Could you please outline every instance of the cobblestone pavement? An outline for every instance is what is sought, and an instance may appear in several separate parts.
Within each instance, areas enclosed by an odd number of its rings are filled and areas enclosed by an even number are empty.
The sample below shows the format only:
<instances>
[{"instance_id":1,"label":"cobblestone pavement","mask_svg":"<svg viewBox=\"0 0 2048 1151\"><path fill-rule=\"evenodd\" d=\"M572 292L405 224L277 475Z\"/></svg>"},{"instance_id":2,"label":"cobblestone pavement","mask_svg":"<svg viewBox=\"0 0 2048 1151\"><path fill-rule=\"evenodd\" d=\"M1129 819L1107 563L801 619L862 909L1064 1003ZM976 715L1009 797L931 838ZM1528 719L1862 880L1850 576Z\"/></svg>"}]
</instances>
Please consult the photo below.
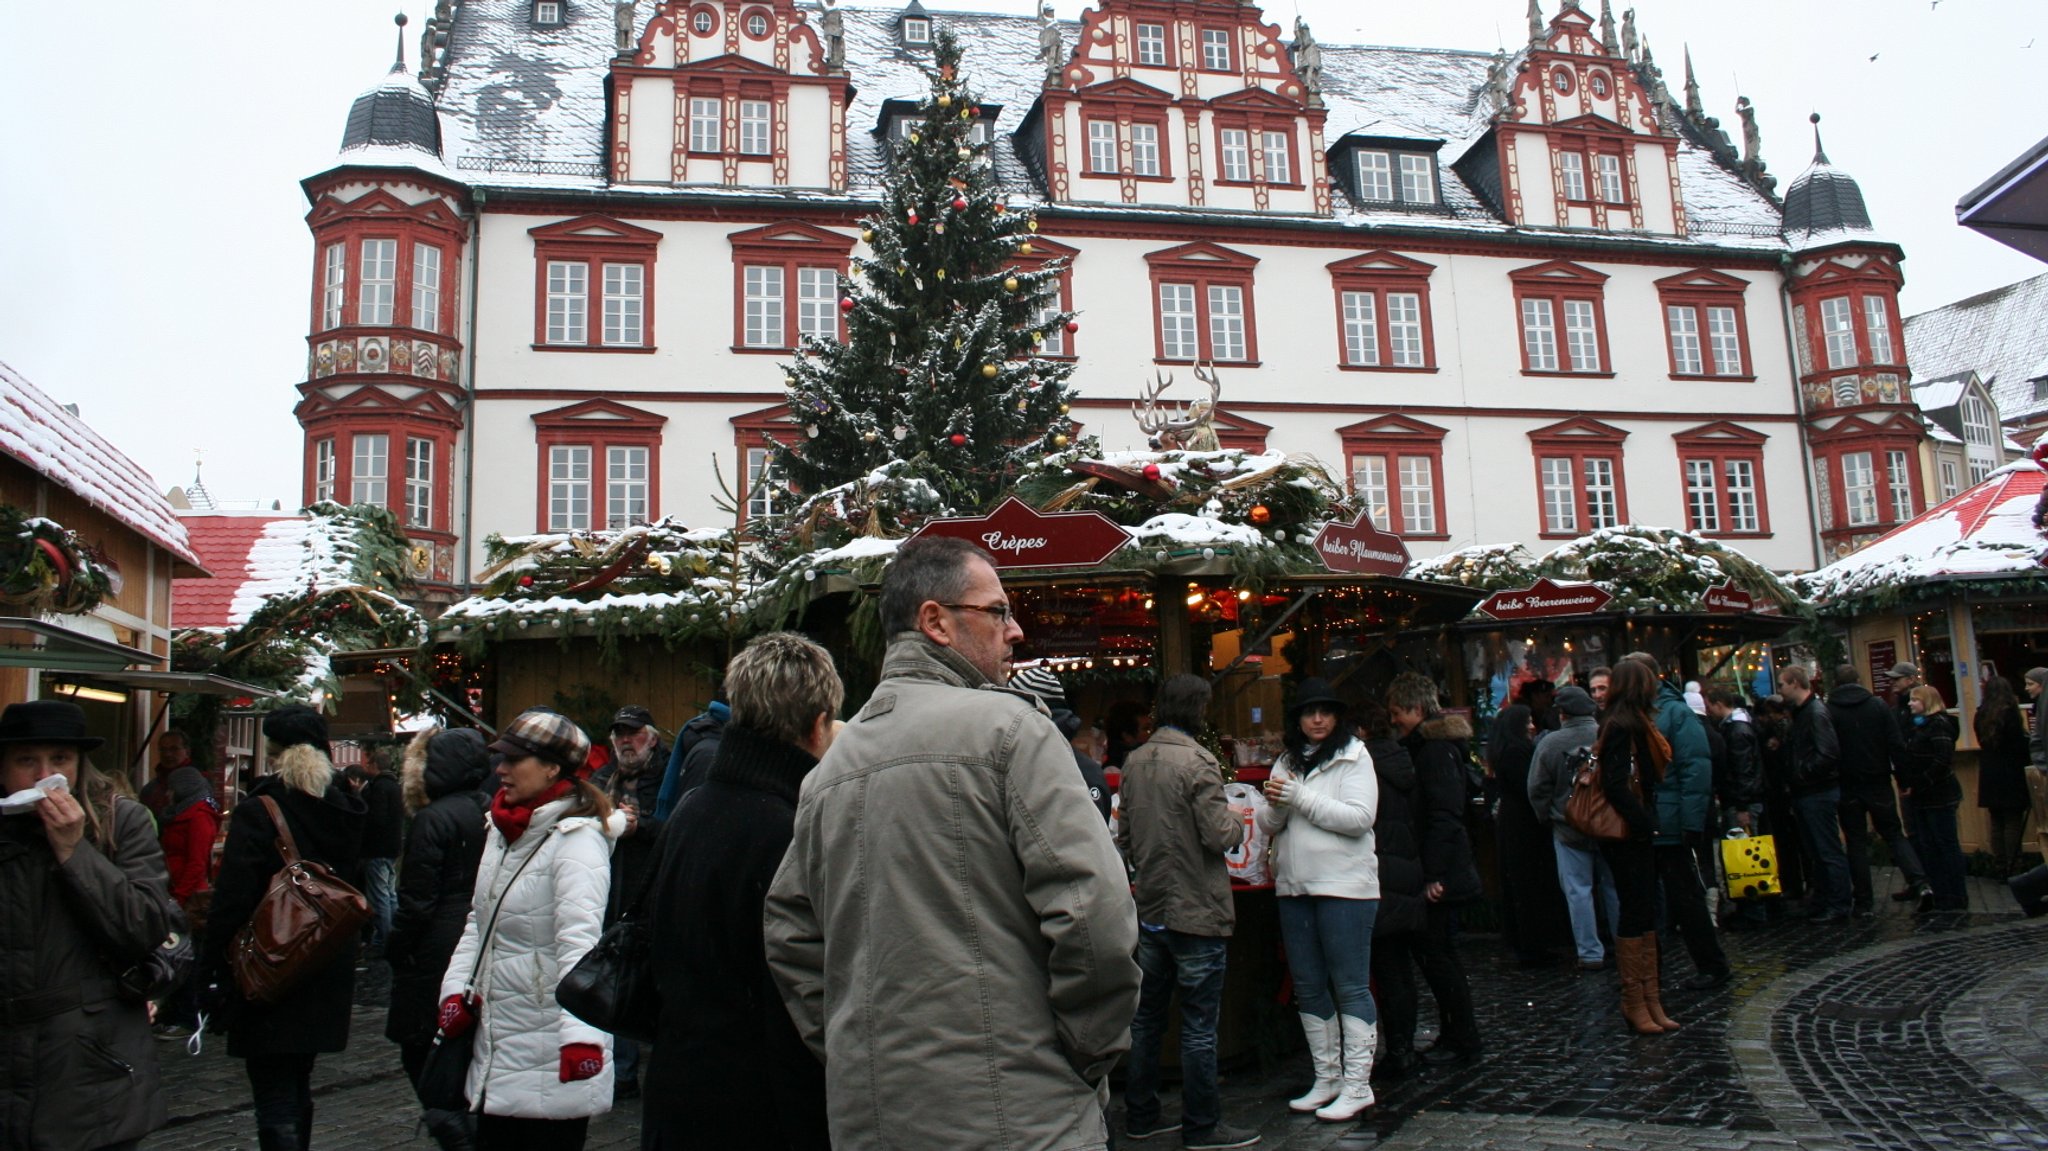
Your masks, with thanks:
<instances>
[{"instance_id":1,"label":"cobblestone pavement","mask_svg":"<svg viewBox=\"0 0 2048 1151\"><path fill-rule=\"evenodd\" d=\"M2048 1148L2048 923L2022 922L2001 886L1975 880L1971 913L1919 919L1890 904L1878 918L1827 927L1793 923L1723 937L1737 976L1725 987L1699 994L1671 986L1691 971L1680 946L1667 940L1667 1008L1687 1026L1660 1040L1630 1036L1618 1015L1614 975L1523 969L1493 936L1467 936L1462 945L1489 1048L1481 1060L1453 1071L1435 1070L1380 1091L1380 1105L1364 1124L1331 1125L1287 1113L1284 1101L1308 1079L1303 1055L1248 1061L1226 1073L1226 1117L1262 1131L1266 1148L1405 1150L1454 1147L1501 1151L1855 1151L1878 1149ZM412 1128L415 1116L394 1046L381 1038L383 985L376 970L364 973L350 1051L321 1059L315 1072L317 1149L331 1151L432 1145ZM162 1044L174 1118L144 1147L201 1151L255 1146L242 1065L211 1041L197 1058ZM593 1121L591 1148L638 1147L637 1106ZM1171 1147L1170 1137L1130 1147Z\"/></svg>"}]
</instances>

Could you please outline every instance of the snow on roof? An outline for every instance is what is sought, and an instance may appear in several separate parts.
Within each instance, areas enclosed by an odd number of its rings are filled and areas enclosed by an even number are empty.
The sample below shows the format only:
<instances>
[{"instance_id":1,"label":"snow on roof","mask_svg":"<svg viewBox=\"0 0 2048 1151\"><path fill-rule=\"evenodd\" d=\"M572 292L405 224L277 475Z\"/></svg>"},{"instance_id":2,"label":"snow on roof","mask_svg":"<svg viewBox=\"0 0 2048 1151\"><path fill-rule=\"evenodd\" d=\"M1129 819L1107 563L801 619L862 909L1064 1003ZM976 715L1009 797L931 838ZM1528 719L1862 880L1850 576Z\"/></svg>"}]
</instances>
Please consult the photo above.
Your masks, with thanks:
<instances>
[{"instance_id":1,"label":"snow on roof","mask_svg":"<svg viewBox=\"0 0 2048 1151\"><path fill-rule=\"evenodd\" d=\"M2001 419L2016 420L2048 410L2048 401L2037 396L2032 380L2048 373L2048 273L1905 318L1906 352L1917 373L1934 378L1976 370L1987 387Z\"/></svg>"},{"instance_id":2,"label":"snow on roof","mask_svg":"<svg viewBox=\"0 0 2048 1151\"><path fill-rule=\"evenodd\" d=\"M929 90L922 69L931 55L904 47L897 34L898 8L840 6L855 97L848 114L848 197L817 189L609 185L605 160L605 77L615 54L615 32L608 8L585 5L558 27L536 27L527 0L466 0L455 13L438 93L444 158L463 180L495 188L603 190L615 195L772 197L832 202L873 197L886 167L885 141L873 131L886 100L920 100ZM1352 205L1340 194L1334 220L1340 224L1506 231L1508 227L1450 165L1490 128L1480 97L1491 55L1473 50L1324 45L1323 96L1331 129L1449 141L1441 157L1443 204L1429 212ZM994 130L1003 143L990 150L998 180L1017 197L1043 196L1044 189L1009 139L1041 97L1044 71L1037 61L1037 19L1028 15L934 12L933 19L958 36L966 75L985 105L1001 107ZM1695 235L1690 238L1627 235L1627 239L1782 250L1778 207L1688 139L1680 139L1681 178ZM1102 207L1113 213L1174 211L1157 205ZM1078 23L1059 23L1070 49L1079 35ZM1091 210L1090 206L1062 204L1062 212Z\"/></svg>"},{"instance_id":3,"label":"snow on roof","mask_svg":"<svg viewBox=\"0 0 2048 1151\"><path fill-rule=\"evenodd\" d=\"M2048 539L2032 522L2048 477L2032 460L2021 460L1994 471L1987 479L1914 518L1861 550L1798 579L1800 589L1817 601L1838 600L1949 577L2016 574L2040 571L2048 557Z\"/></svg>"},{"instance_id":4,"label":"snow on roof","mask_svg":"<svg viewBox=\"0 0 2048 1151\"><path fill-rule=\"evenodd\" d=\"M247 569L251 548L263 535L270 524L281 521L298 522L298 517L281 517L273 513L235 515L212 512L204 514L188 514L180 517L195 550L213 577L173 579L172 587L172 622L178 628L226 628L241 622L230 615L238 591L249 577Z\"/></svg>"},{"instance_id":5,"label":"snow on roof","mask_svg":"<svg viewBox=\"0 0 2048 1151\"><path fill-rule=\"evenodd\" d=\"M356 575L357 543L338 505L321 504L299 515L286 517L208 514L183 517L197 538L222 551L214 579L174 581L174 619L180 627L227 628L241 626L273 595L356 586L361 582ZM189 619L179 605L191 607Z\"/></svg>"},{"instance_id":6,"label":"snow on roof","mask_svg":"<svg viewBox=\"0 0 2048 1151\"><path fill-rule=\"evenodd\" d=\"M171 506L150 475L141 466L115 448L76 415L47 396L5 363L0 361L0 450L41 474L191 566L203 568Z\"/></svg>"},{"instance_id":7,"label":"snow on roof","mask_svg":"<svg viewBox=\"0 0 2048 1151\"><path fill-rule=\"evenodd\" d=\"M1938 410L1954 406L1960 402L1968 386L1969 372L1935 379L1914 382L1911 389L1914 399L1923 412Z\"/></svg>"}]
</instances>

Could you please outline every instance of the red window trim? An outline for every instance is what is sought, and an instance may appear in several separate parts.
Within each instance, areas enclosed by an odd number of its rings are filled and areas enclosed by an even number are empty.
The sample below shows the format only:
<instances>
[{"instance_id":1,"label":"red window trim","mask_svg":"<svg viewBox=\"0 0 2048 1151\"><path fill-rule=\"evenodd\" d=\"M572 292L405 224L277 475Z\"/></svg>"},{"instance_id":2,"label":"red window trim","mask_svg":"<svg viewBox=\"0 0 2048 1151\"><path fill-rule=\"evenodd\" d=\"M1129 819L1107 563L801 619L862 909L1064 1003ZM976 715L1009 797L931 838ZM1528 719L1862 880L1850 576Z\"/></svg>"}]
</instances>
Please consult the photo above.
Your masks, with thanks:
<instances>
[{"instance_id":1,"label":"red window trim","mask_svg":"<svg viewBox=\"0 0 2048 1151\"><path fill-rule=\"evenodd\" d=\"M1083 175L1096 178L1130 179L1143 182L1166 183L1176 179L1172 162L1173 146L1168 126L1169 118L1167 110L1120 102L1109 116L1097 114L1095 105L1084 107L1082 114ZM1136 173L1134 166L1135 146L1129 127L1141 123L1154 126L1158 134L1159 173L1154 175ZM1103 171L1093 167L1093 153L1088 125L1097 122L1111 123L1116 129L1116 151L1118 166L1116 171Z\"/></svg>"},{"instance_id":2,"label":"red window trim","mask_svg":"<svg viewBox=\"0 0 2048 1151\"><path fill-rule=\"evenodd\" d=\"M402 401L377 387L359 389L348 398L364 406L327 409L304 417L302 493L304 503L314 502L316 444L331 440L336 453L333 500L345 505L352 502L354 439L358 434L387 436L386 495L384 507L396 517L407 537L454 543L451 464L458 436L456 421L437 405L421 408L422 400ZM436 447L432 527L422 528L405 525L404 485L405 441L409 438L430 440Z\"/></svg>"},{"instance_id":3,"label":"red window trim","mask_svg":"<svg viewBox=\"0 0 2048 1151\"><path fill-rule=\"evenodd\" d=\"M692 159L763 163L772 162L788 146L774 113L778 99L788 87L767 80L748 78L744 79L721 73L699 73L677 72L675 80L684 113L682 143L686 156ZM713 152L691 148L689 101L698 98L718 100L720 105L720 150ZM768 151L763 152L744 152L740 150L740 119L738 103L742 101L766 102L770 108Z\"/></svg>"},{"instance_id":4,"label":"red window trim","mask_svg":"<svg viewBox=\"0 0 2048 1151\"><path fill-rule=\"evenodd\" d=\"M536 351L560 353L650 354L656 352L656 252L661 233L595 214L529 229L534 245L535 275L535 324L532 348ZM642 268L642 342L631 345L603 345L603 281L602 266L606 264L639 264ZM551 262L580 262L586 264L586 281L585 344L554 344L547 342L548 267Z\"/></svg>"},{"instance_id":5,"label":"red window trim","mask_svg":"<svg viewBox=\"0 0 2048 1151\"><path fill-rule=\"evenodd\" d=\"M1855 420L1852 426L1837 425L1834 435L1814 435L1814 460L1826 468L1831 488L1829 522L1822 527L1823 536L1858 536L1882 534L1907 521L1895 517L1891 499L1888 453L1896 450L1906 455L1911 518L1927 510L1917 433L1888 422L1880 425ZM1865 451L1871 453L1878 517L1872 524L1848 524L1842 464L1843 454Z\"/></svg>"},{"instance_id":6,"label":"red window trim","mask_svg":"<svg viewBox=\"0 0 2048 1151\"><path fill-rule=\"evenodd\" d=\"M1666 337L1668 374L1671 379L1736 382L1754 382L1757 378L1751 351L1746 316L1746 281L1711 269L1702 268L1655 281L1659 296L1659 319ZM1743 371L1738 374L1723 374L1711 371L1680 373L1667 310L1674 306L1694 308L1703 369L1714 363L1705 309L1712 307L1733 307L1735 314L1737 336Z\"/></svg>"},{"instance_id":7,"label":"red window trim","mask_svg":"<svg viewBox=\"0 0 2048 1151\"><path fill-rule=\"evenodd\" d=\"M773 39L776 31L776 22L774 12L765 5L748 5L740 11L738 25L742 36L746 39L758 42L765 42ZM747 29L748 22L753 15L762 15L766 21L767 28L758 36Z\"/></svg>"},{"instance_id":8,"label":"red window trim","mask_svg":"<svg viewBox=\"0 0 2048 1151\"><path fill-rule=\"evenodd\" d=\"M1630 173L1624 141L1577 137L1564 144L1554 136L1551 141L1553 164L1559 154L1570 152L1581 155L1586 198L1562 197L1568 205L1611 210L1633 210L1639 197ZM1619 160L1622 200L1608 201L1599 196L1598 164L1596 158L1600 155L1612 155Z\"/></svg>"},{"instance_id":9,"label":"red window trim","mask_svg":"<svg viewBox=\"0 0 2048 1151\"><path fill-rule=\"evenodd\" d=\"M1193 41L1196 71L1214 75L1232 75L1239 72L1239 61L1242 45L1235 26L1212 25L1196 25ZM1213 31L1223 32L1226 37L1229 58L1226 67L1219 69L1208 66L1205 42L1206 34Z\"/></svg>"},{"instance_id":10,"label":"red window trim","mask_svg":"<svg viewBox=\"0 0 2048 1151\"><path fill-rule=\"evenodd\" d=\"M1436 267L1383 249L1327 264L1332 279L1333 303L1336 310L1337 362L1340 370L1362 372L1433 373L1439 370L1436 360L1429 281ZM1375 315L1382 360L1386 359L1391 349L1390 322L1386 305L1387 293L1410 292L1418 294L1423 350L1423 365L1411 366L1389 364L1363 365L1349 363L1346 343L1343 295L1350 291L1372 292L1377 298Z\"/></svg>"},{"instance_id":11,"label":"red window trim","mask_svg":"<svg viewBox=\"0 0 2048 1151\"><path fill-rule=\"evenodd\" d=\"M830 268L836 272L842 297L848 277L854 237L802 222L785 222L729 234L733 266L733 322L731 351L737 354L787 355L800 345L797 300L798 269L805 268ZM779 346L750 346L745 343L745 272L748 267L781 267L784 275L783 319L785 343ZM834 316L838 339L845 339L843 312Z\"/></svg>"},{"instance_id":12,"label":"red window trim","mask_svg":"<svg viewBox=\"0 0 2048 1151\"><path fill-rule=\"evenodd\" d=\"M1254 278L1258 258L1204 240L1146 254L1150 279L1156 364L1187 364L1202 361L1241 367L1259 367ZM1164 348L1159 289L1165 283L1192 283L1195 289L1197 358L1167 358ZM1243 293L1245 329L1245 358L1240 360L1215 360L1212 342L1207 289L1212 285L1241 287Z\"/></svg>"},{"instance_id":13,"label":"red window trim","mask_svg":"<svg viewBox=\"0 0 2048 1151\"><path fill-rule=\"evenodd\" d=\"M1212 138L1217 158L1214 181L1218 186L1251 188L1259 186L1292 190L1305 188L1303 157L1300 142L1300 124L1296 116L1287 112L1276 112L1270 123L1266 111L1212 105ZM1287 137L1291 181L1272 183L1265 178L1262 134L1268 131L1284 131ZM1242 181L1224 177L1222 131L1231 127L1247 131L1247 161L1250 177Z\"/></svg>"},{"instance_id":14,"label":"red window trim","mask_svg":"<svg viewBox=\"0 0 2048 1151\"><path fill-rule=\"evenodd\" d=\"M1509 274L1513 287L1517 341L1524 375L1543 377L1611 378L1615 377L1604 310L1604 285L1609 276L1563 259L1513 270ZM1569 362L1569 345L1566 336L1563 302L1567 300L1589 301L1593 306L1602 370L1588 371L1575 367L1546 370L1533 369L1529 364L1527 339L1523 319L1523 301L1530 298L1548 298L1552 303L1554 336L1560 366Z\"/></svg>"},{"instance_id":15,"label":"red window trim","mask_svg":"<svg viewBox=\"0 0 2048 1151\"><path fill-rule=\"evenodd\" d=\"M647 523L660 519L660 462L666 416L605 399L597 399L533 414L537 446L536 531L557 532L549 523L550 453L555 446L587 446L591 448L591 530L608 530L608 449L612 447L645 447L649 450Z\"/></svg>"},{"instance_id":16,"label":"red window trim","mask_svg":"<svg viewBox=\"0 0 2048 1151\"><path fill-rule=\"evenodd\" d=\"M1529 431L1532 446L1539 539L1571 539L1596 530L1591 523L1583 465L1588 458L1606 458L1613 462L1617 524L1630 524L1626 485L1625 446L1628 431L1584 416ZM1571 458L1576 524L1572 531L1551 531L1544 505L1543 462L1547 458Z\"/></svg>"},{"instance_id":17,"label":"red window trim","mask_svg":"<svg viewBox=\"0 0 2048 1151\"><path fill-rule=\"evenodd\" d=\"M1057 307L1062 312L1075 312L1074 301L1073 272L1080 253L1078 249L1047 239L1040 235L1032 235L1028 241L1034 250L1028 255L1020 253L1013 257L1012 266L1021 271L1038 271L1053 260L1066 260L1058 274L1059 296ZM1078 359L1076 348L1077 332L1061 331L1064 350L1058 354L1036 353L1043 358L1058 361L1073 361Z\"/></svg>"},{"instance_id":18,"label":"red window trim","mask_svg":"<svg viewBox=\"0 0 2048 1151\"><path fill-rule=\"evenodd\" d=\"M749 451L771 447L769 441L779 433L783 435L794 434L795 428L787 404L781 404L732 417L737 464L734 485L739 530L745 535L750 502L753 494L748 482L747 457Z\"/></svg>"},{"instance_id":19,"label":"red window trim","mask_svg":"<svg viewBox=\"0 0 2048 1151\"><path fill-rule=\"evenodd\" d=\"M1773 534L1770 522L1763 452L1768 435L1727 421L1716 422L1672 434L1679 465L1679 488L1688 530L1715 539L1749 539L1770 538ZM1691 500L1685 473L1688 461L1710 460L1714 465L1716 501L1722 527L1716 531L1702 532L1692 522ZM1733 520L1726 484L1725 462L1729 460L1744 460L1752 464L1758 527L1757 531L1739 532L1727 527Z\"/></svg>"},{"instance_id":20,"label":"red window trim","mask_svg":"<svg viewBox=\"0 0 2048 1151\"><path fill-rule=\"evenodd\" d=\"M1802 322L1808 325L1809 343L1814 362L1810 366L1809 377L1830 377L1850 372L1883 370L1906 371L1896 289L1888 283L1851 282L1827 284L1813 292L1810 305L1802 309ZM1852 364L1836 367L1829 364L1822 305L1825 301L1844 297L1850 301L1851 327L1855 342L1856 359ZM1865 316L1865 298L1879 296L1885 303L1893 359L1880 363L1873 359Z\"/></svg>"},{"instance_id":21,"label":"red window trim","mask_svg":"<svg viewBox=\"0 0 2048 1151\"><path fill-rule=\"evenodd\" d=\"M1137 16L1132 19L1129 62L1131 68L1178 70L1178 45L1175 20L1165 18ZM1138 54L1139 37L1137 28L1141 25L1153 25L1161 28L1163 33L1164 61L1157 64L1141 63Z\"/></svg>"},{"instance_id":22,"label":"red window trim","mask_svg":"<svg viewBox=\"0 0 2048 1151\"><path fill-rule=\"evenodd\" d=\"M325 196L308 218L315 238L308 332L321 339L350 335L410 335L452 343L458 315L457 287L465 237L458 221L437 198L412 206L380 188L346 203ZM398 240L394 271L393 322L387 326L357 323L361 274L361 244L364 239ZM430 332L411 325L414 248L421 243L441 249L441 295L437 329ZM324 328L325 253L337 243L344 247L344 279L340 324Z\"/></svg>"},{"instance_id":23,"label":"red window trim","mask_svg":"<svg viewBox=\"0 0 2048 1151\"><path fill-rule=\"evenodd\" d=\"M1447 540L1451 538L1447 519L1443 449L1447 429L1400 415L1387 415L1338 429L1345 461L1345 484L1348 490L1353 487L1356 461L1361 456L1382 456L1387 461L1388 519L1393 522L1401 518L1403 505L1398 460L1404 456L1427 458L1431 461L1434 511L1436 530L1428 533L1409 532L1404 523L1390 522L1379 526L1407 540Z\"/></svg>"}]
</instances>

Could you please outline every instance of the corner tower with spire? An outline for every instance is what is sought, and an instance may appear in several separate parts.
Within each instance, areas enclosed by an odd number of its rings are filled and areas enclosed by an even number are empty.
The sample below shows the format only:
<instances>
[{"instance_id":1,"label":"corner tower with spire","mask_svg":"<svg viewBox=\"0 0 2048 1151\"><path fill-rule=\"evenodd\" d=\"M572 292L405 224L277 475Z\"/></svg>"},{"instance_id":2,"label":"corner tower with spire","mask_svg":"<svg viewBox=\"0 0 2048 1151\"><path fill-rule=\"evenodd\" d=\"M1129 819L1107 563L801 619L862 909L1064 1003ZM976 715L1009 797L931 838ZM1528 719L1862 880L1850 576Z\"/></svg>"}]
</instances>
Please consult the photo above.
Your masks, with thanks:
<instances>
[{"instance_id":1,"label":"corner tower with spire","mask_svg":"<svg viewBox=\"0 0 2048 1151\"><path fill-rule=\"evenodd\" d=\"M386 77L353 101L334 164L301 184L312 207L306 219L314 240L306 375L295 412L305 435L302 499L388 507L412 541L413 576L428 588L453 588L460 508L454 483L466 410L459 322L460 273L468 256L468 193L442 162L440 118L431 95L405 65L404 14L399 14L398 53Z\"/></svg>"},{"instance_id":2,"label":"corner tower with spire","mask_svg":"<svg viewBox=\"0 0 2048 1151\"><path fill-rule=\"evenodd\" d=\"M1786 269L1803 421L1810 452L1824 561L1850 552L1923 510L1920 446L1926 434L1913 399L1898 305L1903 251L1875 231L1857 181L1831 162L1821 143L1818 112L1814 114L1814 163L1788 187L1783 204L1783 233L1789 250Z\"/></svg>"}]
</instances>

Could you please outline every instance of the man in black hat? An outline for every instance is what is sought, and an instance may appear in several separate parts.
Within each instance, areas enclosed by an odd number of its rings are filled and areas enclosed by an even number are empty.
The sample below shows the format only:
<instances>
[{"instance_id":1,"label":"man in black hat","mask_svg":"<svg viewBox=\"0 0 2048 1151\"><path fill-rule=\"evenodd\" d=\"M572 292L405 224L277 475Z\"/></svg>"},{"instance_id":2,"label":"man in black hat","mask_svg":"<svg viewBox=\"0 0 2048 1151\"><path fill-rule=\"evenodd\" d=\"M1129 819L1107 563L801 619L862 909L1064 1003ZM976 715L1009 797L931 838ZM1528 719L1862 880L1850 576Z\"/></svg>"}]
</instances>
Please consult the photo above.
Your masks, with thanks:
<instances>
[{"instance_id":1,"label":"man in black hat","mask_svg":"<svg viewBox=\"0 0 2048 1151\"><path fill-rule=\"evenodd\" d=\"M612 880L606 918L607 927L633 905L643 879L657 859L656 851L664 821L656 816L665 767L671 757L649 710L639 705L626 705L616 712L609 732L613 753L612 761L593 776L591 782L606 794L627 819L627 828L612 853ZM639 1098L638 1070L640 1061L638 1043L615 1035L615 1102Z\"/></svg>"}]
</instances>

